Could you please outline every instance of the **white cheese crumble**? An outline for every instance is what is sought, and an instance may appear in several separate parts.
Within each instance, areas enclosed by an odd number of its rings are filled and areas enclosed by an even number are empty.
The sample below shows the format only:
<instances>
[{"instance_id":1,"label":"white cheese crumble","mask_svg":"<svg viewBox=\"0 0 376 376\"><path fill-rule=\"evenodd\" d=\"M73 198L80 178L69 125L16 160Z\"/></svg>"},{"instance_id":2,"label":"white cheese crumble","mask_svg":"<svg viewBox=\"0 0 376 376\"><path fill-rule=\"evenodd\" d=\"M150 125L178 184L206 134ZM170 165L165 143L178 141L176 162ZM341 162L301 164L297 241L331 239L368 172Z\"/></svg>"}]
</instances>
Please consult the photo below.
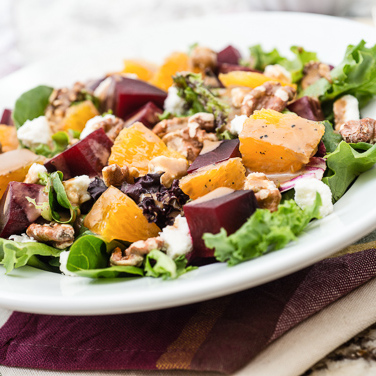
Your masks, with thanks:
<instances>
[{"instance_id":1,"label":"white cheese crumble","mask_svg":"<svg viewBox=\"0 0 376 376\"><path fill-rule=\"evenodd\" d=\"M332 194L330 188L326 184L319 180L314 178L309 179L302 179L296 182L295 187L295 194L294 199L299 207L302 209L304 209L314 204L316 197L316 193L320 193L322 204L319 210L320 214L322 218L333 212Z\"/></svg>"},{"instance_id":2,"label":"white cheese crumble","mask_svg":"<svg viewBox=\"0 0 376 376\"><path fill-rule=\"evenodd\" d=\"M185 255L192 251L192 241L189 230L186 217L177 216L173 225L165 227L161 233L160 231L160 236L164 242L164 246L167 254L170 258L174 259L182 255Z\"/></svg>"},{"instance_id":3,"label":"white cheese crumble","mask_svg":"<svg viewBox=\"0 0 376 376\"><path fill-rule=\"evenodd\" d=\"M66 191L67 196L72 205L79 205L91 199L91 197L88 192L88 187L92 180L88 175L82 175L63 182L64 187Z\"/></svg>"},{"instance_id":4,"label":"white cheese crumble","mask_svg":"<svg viewBox=\"0 0 376 376\"><path fill-rule=\"evenodd\" d=\"M292 77L290 72L282 66L278 64L274 64L276 65L268 65L266 66L264 71L264 75L268 77L278 79L287 82L291 83L292 81Z\"/></svg>"},{"instance_id":5,"label":"white cheese crumble","mask_svg":"<svg viewBox=\"0 0 376 376\"><path fill-rule=\"evenodd\" d=\"M230 132L233 134L239 135L241 132L243 128L245 121L249 118L245 115L236 116L238 115L236 115L234 119L230 122Z\"/></svg>"},{"instance_id":6,"label":"white cheese crumble","mask_svg":"<svg viewBox=\"0 0 376 376\"><path fill-rule=\"evenodd\" d=\"M13 241L22 243L33 242L37 242L33 237L29 237L26 233L24 233L20 235L10 235L8 239Z\"/></svg>"},{"instance_id":7,"label":"white cheese crumble","mask_svg":"<svg viewBox=\"0 0 376 376\"><path fill-rule=\"evenodd\" d=\"M39 179L39 174L46 173L47 171L47 169L42 165L37 163L33 163L29 169L24 181L24 183L34 184L38 183Z\"/></svg>"},{"instance_id":8,"label":"white cheese crumble","mask_svg":"<svg viewBox=\"0 0 376 376\"><path fill-rule=\"evenodd\" d=\"M337 129L347 122L353 120L360 120L359 103L357 98L351 95L345 95L339 99L334 102L333 107L333 111L335 116L335 120L336 128Z\"/></svg>"},{"instance_id":9,"label":"white cheese crumble","mask_svg":"<svg viewBox=\"0 0 376 376\"><path fill-rule=\"evenodd\" d=\"M51 145L52 139L52 132L49 124L45 116L41 116L32 120L28 120L19 128L17 132L17 136L24 146L31 148L38 146L40 144Z\"/></svg>"},{"instance_id":10,"label":"white cheese crumble","mask_svg":"<svg viewBox=\"0 0 376 376\"><path fill-rule=\"evenodd\" d=\"M92 118L87 121L85 126L80 135L80 140L84 139L86 137L91 133L98 129L99 127L99 123L107 119L115 119L115 115L107 114L104 116L99 115Z\"/></svg>"},{"instance_id":11,"label":"white cheese crumble","mask_svg":"<svg viewBox=\"0 0 376 376\"><path fill-rule=\"evenodd\" d=\"M76 277L78 276L74 273L70 272L67 268L67 262L69 255L70 251L65 251L61 252L59 258L60 264L59 268L62 273L63 274L67 276Z\"/></svg>"},{"instance_id":12,"label":"white cheese crumble","mask_svg":"<svg viewBox=\"0 0 376 376\"><path fill-rule=\"evenodd\" d=\"M178 90L175 86L171 86L168 90L168 94L166 99L165 100L164 105L164 109L169 112L175 115L182 115L184 112L185 100L178 96Z\"/></svg>"}]
</instances>

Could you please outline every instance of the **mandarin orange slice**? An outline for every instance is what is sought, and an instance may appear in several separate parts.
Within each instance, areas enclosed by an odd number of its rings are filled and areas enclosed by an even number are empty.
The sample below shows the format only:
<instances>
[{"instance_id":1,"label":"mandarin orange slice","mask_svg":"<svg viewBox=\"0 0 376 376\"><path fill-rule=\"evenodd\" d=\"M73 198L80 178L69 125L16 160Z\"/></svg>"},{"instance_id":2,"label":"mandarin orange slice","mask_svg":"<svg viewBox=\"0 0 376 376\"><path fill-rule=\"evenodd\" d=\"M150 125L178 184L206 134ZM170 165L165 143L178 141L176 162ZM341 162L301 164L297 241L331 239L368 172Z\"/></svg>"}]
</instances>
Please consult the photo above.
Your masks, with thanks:
<instances>
[{"instance_id":1,"label":"mandarin orange slice","mask_svg":"<svg viewBox=\"0 0 376 376\"><path fill-rule=\"evenodd\" d=\"M45 158L35 154L29 150L25 149L16 149L18 150L9 151L0 155L0 199L5 191L7 187L9 182L14 181L22 182L25 178L28 171L30 167L33 163L40 163L42 164Z\"/></svg>"},{"instance_id":2,"label":"mandarin orange slice","mask_svg":"<svg viewBox=\"0 0 376 376\"><path fill-rule=\"evenodd\" d=\"M138 207L136 203L128 196L115 187L110 186L100 197L87 215L84 221L84 225L93 232L103 237L107 242L115 239L130 242L134 242L140 240L145 240L151 237L157 236L160 230L158 226L154 223L149 223L143 213L142 209Z\"/></svg>"},{"instance_id":3,"label":"mandarin orange slice","mask_svg":"<svg viewBox=\"0 0 376 376\"><path fill-rule=\"evenodd\" d=\"M189 57L186 53L178 52L174 52L169 56L165 59L164 63L160 66L150 83L166 91L173 83L172 77L178 72L189 71Z\"/></svg>"},{"instance_id":4,"label":"mandarin orange slice","mask_svg":"<svg viewBox=\"0 0 376 376\"><path fill-rule=\"evenodd\" d=\"M5 152L17 149L19 145L16 128L13 126L4 125L0 124L0 143L2 152Z\"/></svg>"},{"instance_id":5,"label":"mandarin orange slice","mask_svg":"<svg viewBox=\"0 0 376 376\"><path fill-rule=\"evenodd\" d=\"M268 81L279 82L283 86L290 86L295 89L298 87L294 84L289 83L279 80L268 77L261 73L256 72L240 71L234 71L227 73L223 74L219 74L219 79L225 87L237 87L242 86L244 87L255 88L263 84Z\"/></svg>"},{"instance_id":6,"label":"mandarin orange slice","mask_svg":"<svg viewBox=\"0 0 376 376\"><path fill-rule=\"evenodd\" d=\"M302 168L303 165L308 163L310 158L316 152L318 144L324 134L325 128L323 124L302 118L297 115L292 113L284 114L271 110L264 109L256 112L245 121L242 131L239 136L240 144L240 151L242 155L244 165L251 170L255 172L273 173L282 172L295 172Z\"/></svg>"},{"instance_id":7,"label":"mandarin orange slice","mask_svg":"<svg viewBox=\"0 0 376 376\"><path fill-rule=\"evenodd\" d=\"M70 129L81 132L84 128L87 121L96 116L99 115L99 112L91 101L88 100L83 102L73 105L69 107L64 118L62 122L62 129L67 132Z\"/></svg>"},{"instance_id":8,"label":"mandarin orange slice","mask_svg":"<svg viewBox=\"0 0 376 376\"><path fill-rule=\"evenodd\" d=\"M137 60L124 60L124 67L122 71L122 73L136 74L139 79L141 80L148 81L152 79L157 69L156 65L145 61Z\"/></svg>"},{"instance_id":9,"label":"mandarin orange slice","mask_svg":"<svg viewBox=\"0 0 376 376\"><path fill-rule=\"evenodd\" d=\"M165 156L171 158L184 158L182 155L169 149L161 139L141 123L137 122L128 128L124 128L117 137L111 150L111 154L109 158L109 164L116 164L122 167L128 165L137 168L142 176L148 172L148 163L154 158L160 156Z\"/></svg>"},{"instance_id":10,"label":"mandarin orange slice","mask_svg":"<svg viewBox=\"0 0 376 376\"><path fill-rule=\"evenodd\" d=\"M198 169L194 172L182 178L179 185L182 190L193 200L203 196L217 188L222 187L227 187L236 190L242 189L244 183L246 171L242 163L241 158L232 158L223 162L203 167Z\"/></svg>"}]
</instances>

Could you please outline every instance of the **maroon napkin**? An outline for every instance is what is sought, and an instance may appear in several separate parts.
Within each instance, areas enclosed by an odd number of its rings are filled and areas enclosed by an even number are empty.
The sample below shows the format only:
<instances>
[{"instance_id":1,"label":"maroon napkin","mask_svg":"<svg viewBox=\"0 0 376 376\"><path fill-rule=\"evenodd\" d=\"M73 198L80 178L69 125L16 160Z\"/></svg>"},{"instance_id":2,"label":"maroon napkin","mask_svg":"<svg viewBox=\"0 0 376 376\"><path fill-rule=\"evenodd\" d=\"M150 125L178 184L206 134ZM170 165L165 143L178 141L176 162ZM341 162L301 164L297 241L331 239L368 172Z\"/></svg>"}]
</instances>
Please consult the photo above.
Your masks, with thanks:
<instances>
[{"instance_id":1,"label":"maroon napkin","mask_svg":"<svg viewBox=\"0 0 376 376\"><path fill-rule=\"evenodd\" d=\"M72 370L177 369L231 373L243 367L269 344L291 328L372 278L376 275L376 249L371 249L357 253L325 260L291 275L261 286L225 297L186 306L156 311L109 316L81 317L35 315L15 312L0 330L0 361L1 365L68 371Z\"/></svg>"}]
</instances>

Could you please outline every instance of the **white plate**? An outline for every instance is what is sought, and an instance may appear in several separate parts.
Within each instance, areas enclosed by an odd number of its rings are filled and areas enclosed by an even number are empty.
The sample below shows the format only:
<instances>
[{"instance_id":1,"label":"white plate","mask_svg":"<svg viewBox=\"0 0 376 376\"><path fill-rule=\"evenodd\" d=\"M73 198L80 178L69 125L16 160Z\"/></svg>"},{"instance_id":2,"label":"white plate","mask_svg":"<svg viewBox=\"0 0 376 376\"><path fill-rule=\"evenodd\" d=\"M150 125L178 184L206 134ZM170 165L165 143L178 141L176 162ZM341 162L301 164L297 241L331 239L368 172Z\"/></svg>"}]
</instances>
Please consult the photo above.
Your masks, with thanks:
<instances>
[{"instance_id":1,"label":"white plate","mask_svg":"<svg viewBox=\"0 0 376 376\"><path fill-rule=\"evenodd\" d=\"M165 281L148 278L126 281L121 279L105 280L95 280L84 278L73 278L25 267L14 271L6 277L0 269L0 305L15 310L48 314L90 315L132 312L176 306L222 296L264 283L296 271L317 261L352 243L376 228L376 169L372 169L360 177L342 199L336 204L334 213L324 219L310 224L308 232L284 249L234 267L228 267L224 264L214 264L202 267L173 281ZM173 50L186 50L187 46L197 41L218 50L231 43L246 52L248 46L260 43L267 49L278 47L282 53L287 53L291 45L301 45L310 50L317 51L323 61L334 64L340 61L348 44L356 44L363 38L370 44L376 43L376 34L373 28L346 20L322 16L295 13L244 13L246 14L199 18L165 25L157 28L137 30L133 36L116 37L111 41L99 41L95 44L31 66L0 80L0 105L6 107L12 107L17 96L24 91L39 84L66 85L80 79L95 78L106 72L120 68L122 58L139 57L160 60ZM372 103L362 114L376 118L376 104Z\"/></svg>"}]
</instances>

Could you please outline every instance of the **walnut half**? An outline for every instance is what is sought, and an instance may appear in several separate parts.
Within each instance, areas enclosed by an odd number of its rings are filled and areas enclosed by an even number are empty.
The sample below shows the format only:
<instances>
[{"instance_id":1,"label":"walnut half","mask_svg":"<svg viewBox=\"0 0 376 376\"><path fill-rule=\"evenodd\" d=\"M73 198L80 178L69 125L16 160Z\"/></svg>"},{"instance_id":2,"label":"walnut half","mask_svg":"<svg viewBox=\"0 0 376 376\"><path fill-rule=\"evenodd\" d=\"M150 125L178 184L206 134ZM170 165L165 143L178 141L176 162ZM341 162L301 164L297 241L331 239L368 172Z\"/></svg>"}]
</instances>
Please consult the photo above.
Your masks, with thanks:
<instances>
[{"instance_id":1,"label":"walnut half","mask_svg":"<svg viewBox=\"0 0 376 376\"><path fill-rule=\"evenodd\" d=\"M360 120L353 120L349 121L342 125L339 131L344 140L348 143L369 142L367 143L376 144L376 120L369 118L365 118Z\"/></svg>"}]
</instances>

